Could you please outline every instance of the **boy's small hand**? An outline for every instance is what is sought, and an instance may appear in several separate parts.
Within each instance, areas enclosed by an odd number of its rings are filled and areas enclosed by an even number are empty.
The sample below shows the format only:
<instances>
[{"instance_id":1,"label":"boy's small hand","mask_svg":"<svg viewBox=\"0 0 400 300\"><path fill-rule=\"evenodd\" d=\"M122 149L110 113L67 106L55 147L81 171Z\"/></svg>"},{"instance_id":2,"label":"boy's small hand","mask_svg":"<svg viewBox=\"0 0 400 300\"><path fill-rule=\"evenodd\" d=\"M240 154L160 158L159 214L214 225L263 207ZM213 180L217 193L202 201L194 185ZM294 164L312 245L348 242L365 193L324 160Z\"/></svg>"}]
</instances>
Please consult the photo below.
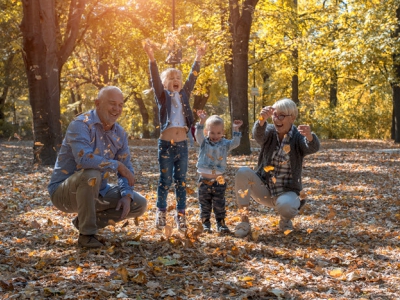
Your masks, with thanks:
<instances>
[{"instance_id":1,"label":"boy's small hand","mask_svg":"<svg viewBox=\"0 0 400 300\"><path fill-rule=\"evenodd\" d=\"M197 114L201 121L204 121L207 117L207 115L205 111L203 110L197 110Z\"/></svg>"},{"instance_id":2,"label":"boy's small hand","mask_svg":"<svg viewBox=\"0 0 400 300\"><path fill-rule=\"evenodd\" d=\"M241 120L234 120L233 123L233 131L238 132L240 127L243 123L243 121Z\"/></svg>"}]
</instances>

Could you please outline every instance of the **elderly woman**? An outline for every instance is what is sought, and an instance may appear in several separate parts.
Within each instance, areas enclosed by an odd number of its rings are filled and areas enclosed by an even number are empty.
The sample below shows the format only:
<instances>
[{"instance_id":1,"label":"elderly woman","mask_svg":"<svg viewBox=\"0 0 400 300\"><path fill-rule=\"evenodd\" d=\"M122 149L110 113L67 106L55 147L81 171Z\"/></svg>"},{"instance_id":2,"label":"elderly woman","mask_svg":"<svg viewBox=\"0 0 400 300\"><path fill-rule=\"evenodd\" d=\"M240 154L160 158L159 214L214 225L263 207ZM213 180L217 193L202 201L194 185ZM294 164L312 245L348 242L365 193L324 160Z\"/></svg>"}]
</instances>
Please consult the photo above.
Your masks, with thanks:
<instances>
[{"instance_id":1,"label":"elderly woman","mask_svg":"<svg viewBox=\"0 0 400 300\"><path fill-rule=\"evenodd\" d=\"M308 125L300 125L296 128L293 124L298 114L297 105L290 99L284 99L277 101L274 105L262 108L259 119L253 126L253 135L257 143L261 145L261 150L258 161L258 165L255 171L247 167L240 167L235 177L235 189L237 202L239 209L249 208L250 196L259 203L275 209L280 216L279 228L284 231L293 229L292 220L298 214L301 204L299 197L302 188L301 177L303 160L304 156L317 152L320 146L319 140ZM235 236L244 237L250 233L250 223L248 217L243 213L241 222L235 227ZM272 116L272 125L265 121Z\"/></svg>"}]
</instances>

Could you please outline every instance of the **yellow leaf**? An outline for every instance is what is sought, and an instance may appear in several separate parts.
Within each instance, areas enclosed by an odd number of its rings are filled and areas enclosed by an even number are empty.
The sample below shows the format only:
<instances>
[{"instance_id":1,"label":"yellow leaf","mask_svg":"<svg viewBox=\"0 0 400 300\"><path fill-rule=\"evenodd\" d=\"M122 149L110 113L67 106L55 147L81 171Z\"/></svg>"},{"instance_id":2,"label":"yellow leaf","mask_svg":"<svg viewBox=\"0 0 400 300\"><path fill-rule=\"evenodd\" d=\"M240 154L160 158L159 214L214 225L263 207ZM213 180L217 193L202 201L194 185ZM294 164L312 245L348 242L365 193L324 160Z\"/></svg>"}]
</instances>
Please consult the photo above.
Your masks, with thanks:
<instances>
[{"instance_id":1,"label":"yellow leaf","mask_svg":"<svg viewBox=\"0 0 400 300\"><path fill-rule=\"evenodd\" d=\"M284 145L283 149L285 153L289 153L291 149L289 144L285 144L287 145Z\"/></svg>"},{"instance_id":2,"label":"yellow leaf","mask_svg":"<svg viewBox=\"0 0 400 300\"><path fill-rule=\"evenodd\" d=\"M110 173L109 172L105 172L103 176L104 179L107 179L110 175Z\"/></svg>"},{"instance_id":3,"label":"yellow leaf","mask_svg":"<svg viewBox=\"0 0 400 300\"><path fill-rule=\"evenodd\" d=\"M271 179L274 184L276 183L276 178L273 176Z\"/></svg>"},{"instance_id":4,"label":"yellow leaf","mask_svg":"<svg viewBox=\"0 0 400 300\"><path fill-rule=\"evenodd\" d=\"M44 144L40 142L35 142L34 145L37 146L44 146Z\"/></svg>"},{"instance_id":5,"label":"yellow leaf","mask_svg":"<svg viewBox=\"0 0 400 300\"><path fill-rule=\"evenodd\" d=\"M78 274L81 274L83 271L84 270L80 267L76 267L78 268L76 270Z\"/></svg>"},{"instance_id":6,"label":"yellow leaf","mask_svg":"<svg viewBox=\"0 0 400 300\"><path fill-rule=\"evenodd\" d=\"M263 121L264 119L261 115L258 119L259 121Z\"/></svg>"},{"instance_id":7,"label":"yellow leaf","mask_svg":"<svg viewBox=\"0 0 400 300\"><path fill-rule=\"evenodd\" d=\"M186 183L184 182L182 182L182 186L185 187L186 185Z\"/></svg>"},{"instance_id":8,"label":"yellow leaf","mask_svg":"<svg viewBox=\"0 0 400 300\"><path fill-rule=\"evenodd\" d=\"M331 270L329 273L330 276L335 277L340 277L343 273L341 269L340 268L336 268L336 269Z\"/></svg>"},{"instance_id":9,"label":"yellow leaf","mask_svg":"<svg viewBox=\"0 0 400 300\"><path fill-rule=\"evenodd\" d=\"M218 176L216 179L218 183L222 185L225 184L225 181L223 176Z\"/></svg>"},{"instance_id":10,"label":"yellow leaf","mask_svg":"<svg viewBox=\"0 0 400 300\"><path fill-rule=\"evenodd\" d=\"M197 71L193 71L193 75L197 77L198 76L198 72Z\"/></svg>"},{"instance_id":11,"label":"yellow leaf","mask_svg":"<svg viewBox=\"0 0 400 300\"><path fill-rule=\"evenodd\" d=\"M264 171L268 173L269 172L275 169L274 168L273 166L265 166L264 169Z\"/></svg>"},{"instance_id":12,"label":"yellow leaf","mask_svg":"<svg viewBox=\"0 0 400 300\"><path fill-rule=\"evenodd\" d=\"M174 140L172 138L171 141L170 141L173 146L174 144Z\"/></svg>"},{"instance_id":13,"label":"yellow leaf","mask_svg":"<svg viewBox=\"0 0 400 300\"><path fill-rule=\"evenodd\" d=\"M245 276L245 277L240 278L240 281L253 281L254 279L254 278L249 276Z\"/></svg>"},{"instance_id":14,"label":"yellow leaf","mask_svg":"<svg viewBox=\"0 0 400 300\"><path fill-rule=\"evenodd\" d=\"M92 187L94 187L96 185L97 179L98 178L95 177L88 179L88 185Z\"/></svg>"},{"instance_id":15,"label":"yellow leaf","mask_svg":"<svg viewBox=\"0 0 400 300\"><path fill-rule=\"evenodd\" d=\"M314 230L310 228L308 229L307 230L308 235L309 234Z\"/></svg>"},{"instance_id":16,"label":"yellow leaf","mask_svg":"<svg viewBox=\"0 0 400 300\"><path fill-rule=\"evenodd\" d=\"M287 229L289 230L285 230L284 233L286 235L290 234L292 231L291 229Z\"/></svg>"},{"instance_id":17,"label":"yellow leaf","mask_svg":"<svg viewBox=\"0 0 400 300\"><path fill-rule=\"evenodd\" d=\"M241 198L242 197L243 198L247 196L248 194L248 189L247 189L244 191L242 191L241 188L238 192Z\"/></svg>"}]
</instances>

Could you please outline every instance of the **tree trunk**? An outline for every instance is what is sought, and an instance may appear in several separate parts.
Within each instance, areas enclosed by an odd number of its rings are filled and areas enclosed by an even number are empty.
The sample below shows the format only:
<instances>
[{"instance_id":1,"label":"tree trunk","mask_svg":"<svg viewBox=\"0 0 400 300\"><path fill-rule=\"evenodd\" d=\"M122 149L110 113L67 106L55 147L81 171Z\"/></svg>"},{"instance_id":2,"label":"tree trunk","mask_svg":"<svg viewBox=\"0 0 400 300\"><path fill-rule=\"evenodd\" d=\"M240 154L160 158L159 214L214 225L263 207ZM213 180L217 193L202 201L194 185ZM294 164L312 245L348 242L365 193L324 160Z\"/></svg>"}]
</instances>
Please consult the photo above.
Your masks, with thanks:
<instances>
[{"instance_id":1,"label":"tree trunk","mask_svg":"<svg viewBox=\"0 0 400 300\"><path fill-rule=\"evenodd\" d=\"M78 33L79 26L82 14L86 1L82 0L71 0L63 45L56 43L61 41L59 27L55 5L55 0L23 0L23 16L21 27L23 38L24 62L28 81L29 95L33 118L34 154L34 162L46 165L53 165L57 157L57 151L62 141L62 136L60 120L60 78L61 68L73 50Z\"/></svg>"},{"instance_id":2,"label":"tree trunk","mask_svg":"<svg viewBox=\"0 0 400 300\"><path fill-rule=\"evenodd\" d=\"M393 109L392 128L391 133L395 143L400 143L400 85L400 54L396 53L393 56L394 66L394 70L395 76L394 81L392 84L393 105ZM398 38L400 34L400 26L398 25L394 34L394 38ZM400 22L400 6L396 10L396 14L398 22Z\"/></svg>"},{"instance_id":3,"label":"tree trunk","mask_svg":"<svg viewBox=\"0 0 400 300\"><path fill-rule=\"evenodd\" d=\"M149 115L143 100L139 94L134 93L134 98L139 107L139 110L142 117L142 138L146 138L146 139L150 138L149 123Z\"/></svg>"},{"instance_id":4,"label":"tree trunk","mask_svg":"<svg viewBox=\"0 0 400 300\"><path fill-rule=\"evenodd\" d=\"M293 50L292 54L294 66L294 72L292 76L292 83L291 81L292 90L291 97L293 101L297 104L299 104L299 87L298 68L298 52L297 48Z\"/></svg>"},{"instance_id":5,"label":"tree trunk","mask_svg":"<svg viewBox=\"0 0 400 300\"><path fill-rule=\"evenodd\" d=\"M333 69L331 72L331 82L329 85L329 95L331 109L337 107L338 99L337 95L338 79L336 70Z\"/></svg>"},{"instance_id":6,"label":"tree trunk","mask_svg":"<svg viewBox=\"0 0 400 300\"><path fill-rule=\"evenodd\" d=\"M229 15L230 32L232 36L232 63L231 68L224 68L232 73L226 75L228 83L229 100L231 107L231 118L232 122L237 119L243 120L243 124L240 128L242 135L240 146L231 151L233 155L247 155L251 154L249 132L248 77L248 57L250 30L252 23L252 15L259 0L246 0L240 3L238 0L229 0L230 17Z\"/></svg>"},{"instance_id":7,"label":"tree trunk","mask_svg":"<svg viewBox=\"0 0 400 300\"><path fill-rule=\"evenodd\" d=\"M209 98L209 95L210 91L208 86L207 88L207 96L203 95L195 95L194 98L194 102L193 107L194 123L196 123L198 121L197 110L203 110Z\"/></svg>"},{"instance_id":8,"label":"tree trunk","mask_svg":"<svg viewBox=\"0 0 400 300\"><path fill-rule=\"evenodd\" d=\"M11 86L11 80L10 76L12 67L12 62L15 55L16 54L12 53L7 57L7 59L4 64L4 86L0 96L0 120L4 120L5 117L4 112L4 107L5 103L9 90Z\"/></svg>"}]
</instances>

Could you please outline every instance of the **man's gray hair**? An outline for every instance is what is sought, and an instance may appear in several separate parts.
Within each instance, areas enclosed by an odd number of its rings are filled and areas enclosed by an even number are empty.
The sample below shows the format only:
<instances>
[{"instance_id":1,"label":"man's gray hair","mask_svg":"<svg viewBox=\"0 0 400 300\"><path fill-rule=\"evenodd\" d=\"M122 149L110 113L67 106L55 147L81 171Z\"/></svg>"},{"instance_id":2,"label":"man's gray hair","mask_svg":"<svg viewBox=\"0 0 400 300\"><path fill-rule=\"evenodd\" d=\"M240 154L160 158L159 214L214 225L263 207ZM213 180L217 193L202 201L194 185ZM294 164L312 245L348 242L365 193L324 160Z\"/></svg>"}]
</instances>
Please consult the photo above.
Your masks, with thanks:
<instances>
[{"instance_id":1,"label":"man's gray hair","mask_svg":"<svg viewBox=\"0 0 400 300\"><path fill-rule=\"evenodd\" d=\"M287 98L283 98L275 103L273 106L276 110L285 114L286 115L291 115L296 118L297 118L298 114L298 109L296 103L292 100Z\"/></svg>"},{"instance_id":2,"label":"man's gray hair","mask_svg":"<svg viewBox=\"0 0 400 300\"><path fill-rule=\"evenodd\" d=\"M98 94L97 99L101 99L105 97L105 96L109 94L110 91L117 91L121 93L122 95L122 92L118 87L114 86L106 86L102 88L101 88Z\"/></svg>"}]
</instances>

